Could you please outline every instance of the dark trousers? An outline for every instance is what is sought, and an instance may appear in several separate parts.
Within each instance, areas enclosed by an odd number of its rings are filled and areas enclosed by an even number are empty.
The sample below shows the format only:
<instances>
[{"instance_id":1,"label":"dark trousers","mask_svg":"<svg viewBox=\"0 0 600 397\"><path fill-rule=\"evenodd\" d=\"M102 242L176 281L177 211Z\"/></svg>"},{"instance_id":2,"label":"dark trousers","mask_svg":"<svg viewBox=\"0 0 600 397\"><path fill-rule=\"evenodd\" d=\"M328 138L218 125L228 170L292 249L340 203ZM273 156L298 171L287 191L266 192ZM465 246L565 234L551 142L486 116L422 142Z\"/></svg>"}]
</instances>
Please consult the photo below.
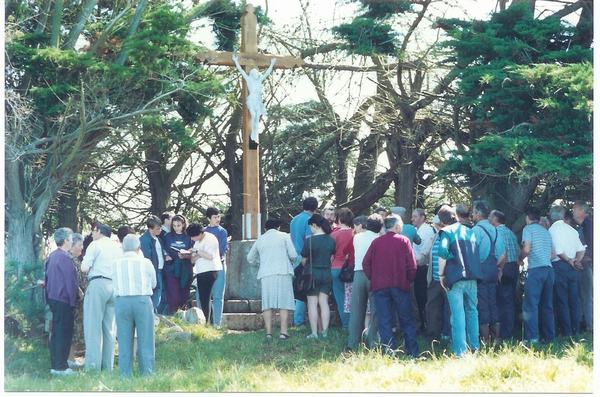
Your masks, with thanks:
<instances>
[{"instance_id":1,"label":"dark trousers","mask_svg":"<svg viewBox=\"0 0 600 397\"><path fill-rule=\"evenodd\" d=\"M426 315L427 333L428 336L434 338L440 338L441 334L448 336L450 335L450 312L446 294L439 281L433 280L432 281L427 290L427 301L425 311Z\"/></svg>"},{"instance_id":2,"label":"dark trousers","mask_svg":"<svg viewBox=\"0 0 600 397\"><path fill-rule=\"evenodd\" d=\"M425 308L427 301L427 280L428 266L418 266L417 268L416 277L414 281L414 293L417 305L418 315L420 323L420 329L424 330L426 325L427 318L425 312Z\"/></svg>"},{"instance_id":3,"label":"dark trousers","mask_svg":"<svg viewBox=\"0 0 600 397\"><path fill-rule=\"evenodd\" d=\"M200 299L201 310L202 310L206 320L208 322L210 318L210 296L212 287L216 280L218 275L218 271L208 271L196 275L197 285L199 295Z\"/></svg>"},{"instance_id":4,"label":"dark trousers","mask_svg":"<svg viewBox=\"0 0 600 397\"><path fill-rule=\"evenodd\" d=\"M552 267L547 266L528 269L524 287L523 310L524 332L524 340L529 341L539 341L539 324L541 323L542 337L548 342L552 341L555 336L555 330L553 306L553 291L555 278L554 271Z\"/></svg>"},{"instance_id":5,"label":"dark trousers","mask_svg":"<svg viewBox=\"0 0 600 397\"><path fill-rule=\"evenodd\" d=\"M175 313L179 308L183 308L189 300L189 294L191 283L193 279L191 277L183 288L180 287L180 280L176 277L168 272L164 272L165 276L165 281L167 301L167 310L169 314Z\"/></svg>"},{"instance_id":6,"label":"dark trousers","mask_svg":"<svg viewBox=\"0 0 600 397\"><path fill-rule=\"evenodd\" d=\"M493 325L499 322L497 299L496 301L497 281L482 281L477 284L477 306L479 322L480 325Z\"/></svg>"},{"instance_id":7,"label":"dark trousers","mask_svg":"<svg viewBox=\"0 0 600 397\"><path fill-rule=\"evenodd\" d=\"M410 291L404 291L399 288L386 288L373 292L378 319L378 326L382 344L388 346L392 349L397 349L397 342L392 330L394 322L394 314L397 314L401 326L404 332L406 353L414 357L419 355L416 334L416 328L411 301L411 296Z\"/></svg>"},{"instance_id":8,"label":"dark trousers","mask_svg":"<svg viewBox=\"0 0 600 397\"><path fill-rule=\"evenodd\" d=\"M571 336L576 334L579 330L580 312L579 291L578 284L578 272L568 263L561 260L553 263L555 274L554 292L555 306L559 328L563 336Z\"/></svg>"},{"instance_id":9,"label":"dark trousers","mask_svg":"<svg viewBox=\"0 0 600 397\"><path fill-rule=\"evenodd\" d=\"M513 337L515 318L515 304L517 283L518 279L514 277L503 276L500 283L497 287L497 300L500 324L500 337L503 339L508 339Z\"/></svg>"},{"instance_id":10,"label":"dark trousers","mask_svg":"<svg viewBox=\"0 0 600 397\"><path fill-rule=\"evenodd\" d=\"M67 360L68 358L73 335L74 317L74 308L66 303L50 299L48 301L52 315L52 332L50 336L49 345L51 364L52 369L61 371L68 368Z\"/></svg>"}]
</instances>

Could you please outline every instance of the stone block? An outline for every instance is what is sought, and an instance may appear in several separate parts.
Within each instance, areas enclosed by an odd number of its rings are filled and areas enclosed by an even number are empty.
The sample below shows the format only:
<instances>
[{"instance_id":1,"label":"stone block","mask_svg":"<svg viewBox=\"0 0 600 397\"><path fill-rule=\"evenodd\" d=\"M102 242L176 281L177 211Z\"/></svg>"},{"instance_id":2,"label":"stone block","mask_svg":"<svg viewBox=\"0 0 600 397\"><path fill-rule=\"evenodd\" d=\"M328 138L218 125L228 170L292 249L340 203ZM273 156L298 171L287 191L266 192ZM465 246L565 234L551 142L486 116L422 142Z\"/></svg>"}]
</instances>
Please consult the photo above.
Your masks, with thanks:
<instances>
[{"instance_id":1,"label":"stone block","mask_svg":"<svg viewBox=\"0 0 600 397\"><path fill-rule=\"evenodd\" d=\"M256 313L261 313L262 311L262 304L261 300L249 300L249 312Z\"/></svg>"},{"instance_id":2,"label":"stone block","mask_svg":"<svg viewBox=\"0 0 600 397\"><path fill-rule=\"evenodd\" d=\"M227 275L225 297L226 300L256 300L261 298L261 293L260 282L256 278L259 266L258 264L251 264L246 260L247 255L255 241L256 240L244 240L240 241L231 241L227 255Z\"/></svg>"},{"instance_id":3,"label":"stone block","mask_svg":"<svg viewBox=\"0 0 600 397\"><path fill-rule=\"evenodd\" d=\"M185 322L189 324L205 324L206 320L203 313L199 308L195 307L191 307L191 308L183 312L183 316L182 317Z\"/></svg>"},{"instance_id":4,"label":"stone block","mask_svg":"<svg viewBox=\"0 0 600 397\"><path fill-rule=\"evenodd\" d=\"M224 304L224 313L248 313L250 312L250 308L249 301L247 300L226 300Z\"/></svg>"},{"instance_id":5,"label":"stone block","mask_svg":"<svg viewBox=\"0 0 600 397\"><path fill-rule=\"evenodd\" d=\"M231 330L242 330L244 331L264 329L264 322L262 313L224 313L222 319L222 326ZM278 311L275 311L272 320L272 324L274 328L279 328L279 315ZM293 317L293 311L288 318L288 325L291 326Z\"/></svg>"}]
</instances>

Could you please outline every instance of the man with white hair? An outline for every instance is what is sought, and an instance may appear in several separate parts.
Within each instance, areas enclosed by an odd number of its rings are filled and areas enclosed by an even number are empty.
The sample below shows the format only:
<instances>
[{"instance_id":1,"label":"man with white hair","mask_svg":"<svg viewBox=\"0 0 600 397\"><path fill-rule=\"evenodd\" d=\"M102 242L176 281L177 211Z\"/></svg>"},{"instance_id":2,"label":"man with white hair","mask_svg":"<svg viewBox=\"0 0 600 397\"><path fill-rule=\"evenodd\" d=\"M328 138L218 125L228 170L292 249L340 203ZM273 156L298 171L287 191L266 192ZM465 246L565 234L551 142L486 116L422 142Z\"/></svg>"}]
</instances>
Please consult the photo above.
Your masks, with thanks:
<instances>
[{"instance_id":1,"label":"man with white hair","mask_svg":"<svg viewBox=\"0 0 600 397\"><path fill-rule=\"evenodd\" d=\"M117 335L119 343L119 368L121 377L131 377L133 370L134 332L137 332L140 372L142 376L153 374L155 357L154 314L151 297L157 282L155 269L151 261L139 254L140 248L139 236L129 233L122 242L123 255L114 262L112 274L115 299L115 311L117 327Z\"/></svg>"},{"instance_id":2,"label":"man with white hair","mask_svg":"<svg viewBox=\"0 0 600 397\"><path fill-rule=\"evenodd\" d=\"M581 242L577 231L572 227L564 222L565 208L561 206L553 206L550 211L550 219L553 223L549 230L555 250L556 256L552 262L555 273L554 292L556 305L555 309L557 316L559 328L564 336L573 336L579 332L580 309L578 279L578 273L582 268L581 262L585 252L585 248Z\"/></svg>"}]
</instances>

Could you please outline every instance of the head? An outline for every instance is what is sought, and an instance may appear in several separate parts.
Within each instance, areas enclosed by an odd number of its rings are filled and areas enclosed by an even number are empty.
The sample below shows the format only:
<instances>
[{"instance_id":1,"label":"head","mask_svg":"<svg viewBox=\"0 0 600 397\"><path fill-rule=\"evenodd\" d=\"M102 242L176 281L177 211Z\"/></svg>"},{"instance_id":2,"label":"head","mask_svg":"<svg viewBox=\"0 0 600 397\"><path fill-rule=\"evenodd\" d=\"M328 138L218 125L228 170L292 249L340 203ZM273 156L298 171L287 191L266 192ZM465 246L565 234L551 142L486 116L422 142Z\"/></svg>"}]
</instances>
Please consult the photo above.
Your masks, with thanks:
<instances>
[{"instance_id":1,"label":"head","mask_svg":"<svg viewBox=\"0 0 600 397\"><path fill-rule=\"evenodd\" d=\"M379 214L379 215L382 219L382 220L386 218L389 214L388 210L387 209L383 207L380 207L375 210L375 213Z\"/></svg>"},{"instance_id":2,"label":"head","mask_svg":"<svg viewBox=\"0 0 600 397\"><path fill-rule=\"evenodd\" d=\"M325 218L329 223L331 226L336 220L336 213L334 208L333 207L329 207L323 210L323 218Z\"/></svg>"},{"instance_id":3,"label":"head","mask_svg":"<svg viewBox=\"0 0 600 397\"><path fill-rule=\"evenodd\" d=\"M73 233L72 238L72 244L70 250L71 254L75 257L79 257L82 255L83 247L84 236L78 233Z\"/></svg>"},{"instance_id":4,"label":"head","mask_svg":"<svg viewBox=\"0 0 600 397\"><path fill-rule=\"evenodd\" d=\"M417 228L418 228L425 223L426 217L426 213L424 209L420 208L417 208L413 210L411 220L413 225Z\"/></svg>"},{"instance_id":5,"label":"head","mask_svg":"<svg viewBox=\"0 0 600 397\"><path fill-rule=\"evenodd\" d=\"M391 214L397 215L404 221L407 212L406 208L398 206L396 206L390 208Z\"/></svg>"},{"instance_id":6,"label":"head","mask_svg":"<svg viewBox=\"0 0 600 397\"><path fill-rule=\"evenodd\" d=\"M368 217L363 215L354 218L353 221L354 232L357 234L362 232L366 230L366 228Z\"/></svg>"},{"instance_id":7,"label":"head","mask_svg":"<svg viewBox=\"0 0 600 397\"><path fill-rule=\"evenodd\" d=\"M438 215L435 215L432 219L432 223L436 230L437 231L439 232L443 227L444 226L440 219Z\"/></svg>"},{"instance_id":8,"label":"head","mask_svg":"<svg viewBox=\"0 0 600 397\"><path fill-rule=\"evenodd\" d=\"M92 230L92 239L97 240L101 238L106 237L110 238L112 234L112 231L110 227L104 224L98 223L96 223L96 224Z\"/></svg>"},{"instance_id":9,"label":"head","mask_svg":"<svg viewBox=\"0 0 600 397\"><path fill-rule=\"evenodd\" d=\"M53 235L53 238L57 246L58 247L66 251L70 250L72 245L72 241L73 231L69 228L63 227L56 230Z\"/></svg>"},{"instance_id":10,"label":"head","mask_svg":"<svg viewBox=\"0 0 600 397\"><path fill-rule=\"evenodd\" d=\"M353 222L354 214L349 208L345 207L340 209L339 208L337 215L338 223L341 224L345 225L352 228L354 226Z\"/></svg>"},{"instance_id":11,"label":"head","mask_svg":"<svg viewBox=\"0 0 600 397\"><path fill-rule=\"evenodd\" d=\"M249 76L254 79L258 79L260 76L260 74L256 68L254 68L249 72Z\"/></svg>"},{"instance_id":12,"label":"head","mask_svg":"<svg viewBox=\"0 0 600 397\"><path fill-rule=\"evenodd\" d=\"M473 206L472 213L474 222L478 222L482 220L487 220L489 216L490 212L490 208L486 201L482 200L477 200L473 202Z\"/></svg>"},{"instance_id":13,"label":"head","mask_svg":"<svg viewBox=\"0 0 600 397\"><path fill-rule=\"evenodd\" d=\"M576 201L573 206L573 217L575 221L579 224L583 223L583 222L590 214L590 206L586 203L582 201Z\"/></svg>"},{"instance_id":14,"label":"head","mask_svg":"<svg viewBox=\"0 0 600 397\"><path fill-rule=\"evenodd\" d=\"M221 215L219 210L215 207L208 207L206 211L206 216L209 223L209 226L219 226L221 221Z\"/></svg>"},{"instance_id":15,"label":"head","mask_svg":"<svg viewBox=\"0 0 600 397\"><path fill-rule=\"evenodd\" d=\"M383 219L384 219L379 213L375 213L371 215L370 215L367 220L366 227L367 230L377 234L380 232L383 225Z\"/></svg>"},{"instance_id":16,"label":"head","mask_svg":"<svg viewBox=\"0 0 600 397\"><path fill-rule=\"evenodd\" d=\"M442 225L445 226L451 225L457 222L457 215L454 209L448 205L443 205L439 210L437 214Z\"/></svg>"},{"instance_id":17,"label":"head","mask_svg":"<svg viewBox=\"0 0 600 397\"><path fill-rule=\"evenodd\" d=\"M552 223L556 222L560 220L564 220L565 214L566 211L564 207L560 206L553 206L550 210L550 215L549 213L550 220Z\"/></svg>"},{"instance_id":18,"label":"head","mask_svg":"<svg viewBox=\"0 0 600 397\"><path fill-rule=\"evenodd\" d=\"M183 215L177 214L171 219L171 232L173 232L177 234L183 234L186 229L187 225L187 221L185 217Z\"/></svg>"},{"instance_id":19,"label":"head","mask_svg":"<svg viewBox=\"0 0 600 397\"><path fill-rule=\"evenodd\" d=\"M130 234L135 233L134 229L131 226L127 225L121 225L117 230L117 236L120 242L123 243L123 240L126 235Z\"/></svg>"},{"instance_id":20,"label":"head","mask_svg":"<svg viewBox=\"0 0 600 397\"><path fill-rule=\"evenodd\" d=\"M318 214L314 214L309 219L308 224L314 234L321 231L327 234L331 233L332 229L329 221L322 216Z\"/></svg>"},{"instance_id":21,"label":"head","mask_svg":"<svg viewBox=\"0 0 600 397\"><path fill-rule=\"evenodd\" d=\"M174 213L170 212L163 212L160 217L161 223L165 228L170 229L171 225L171 220L174 215Z\"/></svg>"},{"instance_id":22,"label":"head","mask_svg":"<svg viewBox=\"0 0 600 397\"><path fill-rule=\"evenodd\" d=\"M303 200L303 210L306 211L313 213L317 210L318 206L318 202L316 198L314 197L308 197Z\"/></svg>"},{"instance_id":23,"label":"head","mask_svg":"<svg viewBox=\"0 0 600 397\"><path fill-rule=\"evenodd\" d=\"M551 224L550 220L545 216L541 216L539 220L539 224L545 228L548 229L550 228Z\"/></svg>"},{"instance_id":24,"label":"head","mask_svg":"<svg viewBox=\"0 0 600 397\"><path fill-rule=\"evenodd\" d=\"M273 230L271 229L279 230L282 224L282 222L280 219L274 218L269 218L265 223L265 230Z\"/></svg>"},{"instance_id":25,"label":"head","mask_svg":"<svg viewBox=\"0 0 600 397\"><path fill-rule=\"evenodd\" d=\"M458 221L462 223L469 223L470 221L471 211L470 206L464 203L460 203L456 205L455 210L455 217L456 215ZM438 212L439 214L439 209Z\"/></svg>"},{"instance_id":26,"label":"head","mask_svg":"<svg viewBox=\"0 0 600 397\"><path fill-rule=\"evenodd\" d=\"M122 247L124 253L129 252L138 252L140 248L140 243L139 236L136 234L131 233L129 234L128 234L123 238Z\"/></svg>"},{"instance_id":27,"label":"head","mask_svg":"<svg viewBox=\"0 0 600 397\"><path fill-rule=\"evenodd\" d=\"M204 235L204 230L202 226L200 224L196 223L192 223L187 227L186 232L190 237L193 241L201 241Z\"/></svg>"},{"instance_id":28,"label":"head","mask_svg":"<svg viewBox=\"0 0 600 397\"><path fill-rule=\"evenodd\" d=\"M393 214L384 219L384 224L386 232L393 232L397 234L401 233L403 225L403 223L402 219L399 215L395 214Z\"/></svg>"},{"instance_id":29,"label":"head","mask_svg":"<svg viewBox=\"0 0 600 397\"><path fill-rule=\"evenodd\" d=\"M505 224L505 214L502 212L498 210L493 210L490 212L489 219L491 224L495 227Z\"/></svg>"},{"instance_id":30,"label":"head","mask_svg":"<svg viewBox=\"0 0 600 397\"><path fill-rule=\"evenodd\" d=\"M526 223L527 225L536 223L540 223L540 220L541 214L540 210L534 207L531 207L526 210Z\"/></svg>"},{"instance_id":31,"label":"head","mask_svg":"<svg viewBox=\"0 0 600 397\"><path fill-rule=\"evenodd\" d=\"M159 236L161 232L161 228L162 222L161 224L160 218L154 215L150 215L147 219L146 221L146 225L148 230L150 234L151 235L155 237Z\"/></svg>"}]
</instances>

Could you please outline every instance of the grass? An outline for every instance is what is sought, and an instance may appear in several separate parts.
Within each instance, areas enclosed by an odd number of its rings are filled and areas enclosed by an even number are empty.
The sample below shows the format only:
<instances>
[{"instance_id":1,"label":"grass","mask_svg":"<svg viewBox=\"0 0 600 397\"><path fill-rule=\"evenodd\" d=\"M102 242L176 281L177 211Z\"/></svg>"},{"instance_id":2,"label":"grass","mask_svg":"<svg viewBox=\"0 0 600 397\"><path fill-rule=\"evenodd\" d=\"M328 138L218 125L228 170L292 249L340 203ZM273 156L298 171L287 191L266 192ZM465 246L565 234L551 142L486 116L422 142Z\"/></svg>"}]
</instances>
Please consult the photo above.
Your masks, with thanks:
<instances>
[{"instance_id":1,"label":"grass","mask_svg":"<svg viewBox=\"0 0 600 397\"><path fill-rule=\"evenodd\" d=\"M554 345L531 349L519 344L509 344L487 349L460 359L452 357L444 344L427 345L424 339L420 339L420 348L427 360L413 361L403 356L394 358L364 349L354 353L342 353L346 335L341 329L331 329L327 340L309 341L303 338L309 332L304 328L291 328L291 340L279 341L276 332L271 343L265 342L264 331L239 333L202 326L186 326L178 322L185 329L192 333L192 342L166 340L162 327L157 332L155 376L147 378L119 379L117 367L113 373L89 374L82 372L70 377L58 378L49 376L49 356L47 346L40 341L32 342L5 338L5 391L102 391L263 392L286 391L297 392L348 391L385 392L591 392L593 379L592 334L584 334L578 341L558 340Z\"/></svg>"}]
</instances>

